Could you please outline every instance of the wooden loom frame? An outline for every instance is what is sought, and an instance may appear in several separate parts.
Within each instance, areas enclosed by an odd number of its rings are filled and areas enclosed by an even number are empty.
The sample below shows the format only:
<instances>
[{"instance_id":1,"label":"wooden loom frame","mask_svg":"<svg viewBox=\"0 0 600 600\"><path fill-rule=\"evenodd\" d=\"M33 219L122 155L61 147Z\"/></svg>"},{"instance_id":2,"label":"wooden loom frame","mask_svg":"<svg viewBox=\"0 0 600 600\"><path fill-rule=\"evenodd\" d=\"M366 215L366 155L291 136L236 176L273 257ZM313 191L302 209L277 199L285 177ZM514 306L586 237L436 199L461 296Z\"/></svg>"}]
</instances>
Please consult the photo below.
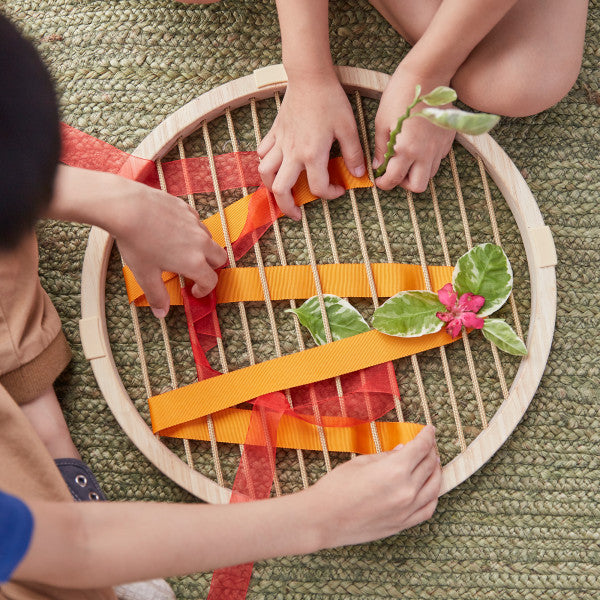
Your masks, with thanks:
<instances>
[{"instance_id":1,"label":"wooden loom frame","mask_svg":"<svg viewBox=\"0 0 600 600\"><path fill-rule=\"evenodd\" d=\"M499 448L521 419L534 395L544 370L552 341L556 311L555 250L551 234L528 187L513 162L489 135L473 137L458 134L457 139L485 168L503 195L516 221L524 246L529 267L531 291L531 312L527 338L528 356L522 360L508 393L493 417L477 437L443 468L442 494L452 489L481 467ZM104 300L107 268L113 241L109 234L94 226L89 237L82 273L82 316L80 324L81 338L85 356L90 361L100 388L117 421L136 446L156 467L189 492L209 502L224 503L230 500L231 491L203 475L184 462L155 437L135 407L122 382L113 358L107 332ZM134 152L134 156L154 161L159 160L180 140L195 131L199 125L223 114L226 109L233 109L247 104L251 99L260 100L285 90L286 76L282 65L275 65L220 86L189 102L158 125L142 142ZM337 67L338 76L346 90L357 91L368 97L379 98L389 79L387 74L350 67Z\"/></svg>"}]
</instances>

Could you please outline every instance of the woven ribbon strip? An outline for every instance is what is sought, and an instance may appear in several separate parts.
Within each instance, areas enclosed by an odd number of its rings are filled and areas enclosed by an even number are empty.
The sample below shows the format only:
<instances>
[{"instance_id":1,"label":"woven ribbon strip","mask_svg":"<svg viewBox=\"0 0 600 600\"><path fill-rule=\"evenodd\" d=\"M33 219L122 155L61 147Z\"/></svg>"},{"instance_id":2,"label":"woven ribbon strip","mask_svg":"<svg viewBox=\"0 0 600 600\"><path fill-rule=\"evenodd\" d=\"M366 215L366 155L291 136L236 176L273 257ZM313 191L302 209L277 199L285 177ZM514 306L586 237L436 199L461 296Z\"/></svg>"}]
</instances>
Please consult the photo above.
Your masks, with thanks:
<instances>
[{"instance_id":1,"label":"woven ribbon strip","mask_svg":"<svg viewBox=\"0 0 600 600\"><path fill-rule=\"evenodd\" d=\"M272 301L292 299L306 299L316 295L317 291L311 265L287 265L281 266L264 267L269 295ZM360 263L317 264L317 269L322 290L326 294L334 294L341 297L371 298L371 290L364 265ZM221 268L215 292L216 304L250 301L265 301L264 292L260 279L259 269L254 267ZM389 297L403 290L414 290L425 289L425 282L422 268L418 265L393 263L370 263L378 297ZM138 307L149 306L141 287L135 279L129 268L125 266L123 270L129 302L134 302ZM451 280L452 267L440 266L429 266L428 270L432 289L437 290ZM169 292L172 305L182 305L183 301L178 275L164 271L163 278Z\"/></svg>"},{"instance_id":2,"label":"woven ribbon strip","mask_svg":"<svg viewBox=\"0 0 600 600\"><path fill-rule=\"evenodd\" d=\"M119 174L130 179L135 180L155 188L161 189L156 165L153 161L136 157L64 123L61 123L62 150L61 162L70 166ZM201 157L165 162L161 164L169 193L180 196L190 193L212 193L214 189L208 158ZM239 152L214 156L215 165L219 173L219 183L222 190L241 188L244 180L247 186L258 186L261 182L257 170L258 158L255 152Z\"/></svg>"},{"instance_id":3,"label":"woven ribbon strip","mask_svg":"<svg viewBox=\"0 0 600 600\"><path fill-rule=\"evenodd\" d=\"M277 358L203 380L150 398L149 403L154 432L159 433L164 430L240 404L263 395L309 384L346 374L451 343L454 339L444 331L415 338L395 338L374 330L327 344Z\"/></svg>"}]
</instances>

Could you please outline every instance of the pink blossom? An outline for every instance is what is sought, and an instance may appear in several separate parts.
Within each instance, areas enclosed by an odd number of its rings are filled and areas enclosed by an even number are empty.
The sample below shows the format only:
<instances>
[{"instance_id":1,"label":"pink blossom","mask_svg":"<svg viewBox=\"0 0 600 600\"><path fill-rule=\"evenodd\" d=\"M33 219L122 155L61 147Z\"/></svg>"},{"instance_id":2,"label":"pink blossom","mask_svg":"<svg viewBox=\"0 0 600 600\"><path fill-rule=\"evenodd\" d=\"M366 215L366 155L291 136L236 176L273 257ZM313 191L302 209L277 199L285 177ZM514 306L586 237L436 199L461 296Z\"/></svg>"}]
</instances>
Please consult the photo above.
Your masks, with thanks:
<instances>
[{"instance_id":1,"label":"pink blossom","mask_svg":"<svg viewBox=\"0 0 600 600\"><path fill-rule=\"evenodd\" d=\"M458 336L463 325L468 328L481 329L484 324L484 319L477 316L476 314L485 303L485 298L471 293L466 293L457 298L457 295L452 286L452 284L448 283L438 291L438 297L440 301L446 308L448 312L437 312L436 316L443 321L447 323L446 330L453 337Z\"/></svg>"}]
</instances>

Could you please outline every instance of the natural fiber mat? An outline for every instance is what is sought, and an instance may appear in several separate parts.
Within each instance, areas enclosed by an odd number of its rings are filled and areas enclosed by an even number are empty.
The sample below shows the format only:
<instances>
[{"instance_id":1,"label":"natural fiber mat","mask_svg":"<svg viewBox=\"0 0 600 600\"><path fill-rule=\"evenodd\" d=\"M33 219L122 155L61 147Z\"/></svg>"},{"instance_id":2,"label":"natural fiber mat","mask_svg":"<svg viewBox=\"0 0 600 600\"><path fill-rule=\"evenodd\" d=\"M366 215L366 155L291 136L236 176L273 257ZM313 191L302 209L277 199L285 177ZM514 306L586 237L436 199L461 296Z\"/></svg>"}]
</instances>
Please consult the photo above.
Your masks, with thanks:
<instances>
[{"instance_id":1,"label":"natural fiber mat","mask_svg":"<svg viewBox=\"0 0 600 600\"><path fill-rule=\"evenodd\" d=\"M600 0L591 0L582 73L568 97L543 114L525 119L504 119L493 134L524 174L554 235L558 253L558 315L554 344L542 383L522 422L498 453L479 472L442 499L432 520L407 532L376 543L257 563L247 598L251 599L378 599L396 598L591 599L600 597L600 415L600 346L598 335L600 264L599 154L600 142ZM186 6L163 0L4 0L0 6L38 46L56 79L64 121L125 150L132 150L158 122L199 93L260 67L280 61L279 33L274 2L266 0L225 1L209 6ZM112 500L195 501L149 464L119 428L103 400L80 346L78 328L81 268L88 227L48 222L40 224L41 270L44 285L55 302L74 350L74 360L59 381L58 390L74 440ZM334 62L392 72L406 48L386 23L366 2L332 1L331 30ZM179 599L194 599L206 597L210 573L171 580Z\"/></svg>"}]
</instances>

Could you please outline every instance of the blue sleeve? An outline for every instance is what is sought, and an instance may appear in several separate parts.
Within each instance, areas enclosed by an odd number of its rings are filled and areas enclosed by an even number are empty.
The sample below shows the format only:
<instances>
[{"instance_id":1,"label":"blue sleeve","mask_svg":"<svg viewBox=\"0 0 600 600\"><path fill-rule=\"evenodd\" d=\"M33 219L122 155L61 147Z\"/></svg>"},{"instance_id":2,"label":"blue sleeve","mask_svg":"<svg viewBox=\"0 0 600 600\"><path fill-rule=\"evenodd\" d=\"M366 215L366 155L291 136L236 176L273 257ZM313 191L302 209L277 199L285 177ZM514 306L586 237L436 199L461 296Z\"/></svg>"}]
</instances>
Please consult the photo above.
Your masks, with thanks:
<instances>
[{"instance_id":1,"label":"blue sleeve","mask_svg":"<svg viewBox=\"0 0 600 600\"><path fill-rule=\"evenodd\" d=\"M33 533L33 517L27 505L17 498L4 493L0 489L0 583L7 582L27 551Z\"/></svg>"}]
</instances>

